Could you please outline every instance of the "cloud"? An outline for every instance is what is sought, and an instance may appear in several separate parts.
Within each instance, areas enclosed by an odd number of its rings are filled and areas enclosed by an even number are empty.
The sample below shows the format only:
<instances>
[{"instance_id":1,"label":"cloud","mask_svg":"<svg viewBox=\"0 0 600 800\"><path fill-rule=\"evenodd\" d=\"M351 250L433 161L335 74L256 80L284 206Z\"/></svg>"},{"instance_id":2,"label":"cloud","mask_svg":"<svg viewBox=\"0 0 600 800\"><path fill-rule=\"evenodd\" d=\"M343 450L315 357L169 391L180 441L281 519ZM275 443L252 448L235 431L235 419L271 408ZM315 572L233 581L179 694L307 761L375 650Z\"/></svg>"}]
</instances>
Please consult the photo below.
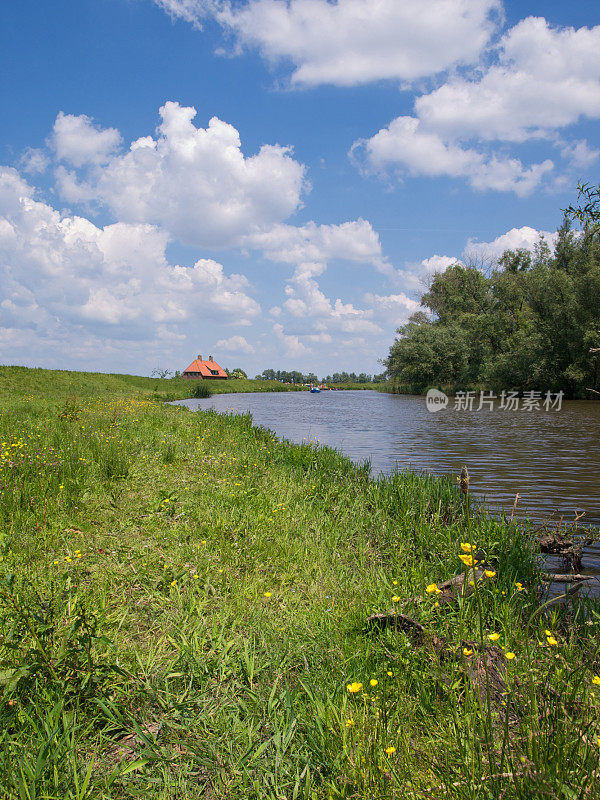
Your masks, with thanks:
<instances>
[{"instance_id":1,"label":"cloud","mask_svg":"<svg viewBox=\"0 0 600 800\"><path fill-rule=\"evenodd\" d=\"M596 162L600 156L600 150L591 148L585 139L573 142L564 144L561 150L561 155L569 161L574 167L586 169Z\"/></svg>"},{"instance_id":2,"label":"cloud","mask_svg":"<svg viewBox=\"0 0 600 800\"><path fill-rule=\"evenodd\" d=\"M46 153L42 150L37 148L26 148L20 160L20 165L23 171L32 175L42 173L46 171L50 165L50 160Z\"/></svg>"},{"instance_id":3,"label":"cloud","mask_svg":"<svg viewBox=\"0 0 600 800\"><path fill-rule=\"evenodd\" d=\"M159 327L167 335L177 337L193 321L197 326L199 310L203 319L212 319L213 323L248 324L260 314L260 306L248 293L248 280L242 275L226 274L222 265L210 259L199 259L191 267L169 264L165 255L168 237L164 231L147 224L116 223L102 228L79 216L64 216L50 206L34 199L34 190L13 168L0 168L0 289L3 327L26 329L44 341L63 340L68 334L74 342L84 331L86 336L102 336L128 341L152 340Z\"/></svg>"},{"instance_id":4,"label":"cloud","mask_svg":"<svg viewBox=\"0 0 600 800\"><path fill-rule=\"evenodd\" d=\"M54 124L53 131L49 139L49 143L59 161L65 161L76 167L80 167L91 164L100 165L108 162L121 145L121 135L115 128L101 129L94 125L91 119L84 115L76 116L59 112Z\"/></svg>"},{"instance_id":5,"label":"cloud","mask_svg":"<svg viewBox=\"0 0 600 800\"><path fill-rule=\"evenodd\" d=\"M309 353L310 349L300 341L299 335L285 333L283 326L278 323L274 323L272 329L276 338L283 347L283 354L289 357L296 357L305 355Z\"/></svg>"},{"instance_id":6,"label":"cloud","mask_svg":"<svg viewBox=\"0 0 600 800\"><path fill-rule=\"evenodd\" d=\"M366 302L376 310L377 317L379 321L391 322L397 326L405 323L410 316L421 308L421 303L408 297L403 291L399 293L387 295L367 294L365 297Z\"/></svg>"},{"instance_id":7,"label":"cloud","mask_svg":"<svg viewBox=\"0 0 600 800\"><path fill-rule=\"evenodd\" d=\"M68 202L96 202L104 205L121 221L133 224L143 223L160 226L185 243L207 247L231 246L249 233L273 226L288 217L300 206L302 192L308 188L305 178L305 167L293 159L291 148L264 144L256 155L245 157L242 151L239 133L232 125L213 117L206 128L199 128L192 124L197 110L168 101L160 110L161 121L155 138L145 136L134 141L127 152L112 153L118 134L112 128L108 132L94 129L87 117L58 116L53 141L58 157L73 167L93 165L81 175L67 168L57 170L57 181L61 197ZM62 131L68 118L68 136Z\"/></svg>"},{"instance_id":8,"label":"cloud","mask_svg":"<svg viewBox=\"0 0 600 800\"><path fill-rule=\"evenodd\" d=\"M293 63L292 83L312 86L325 83L341 86L353 86L383 79L392 79L408 82L437 74L454 66L475 63L496 29L502 8L499 0L430 0L425 4L420 0L299 0L250 0L242 4L221 0L155 0L169 14L199 25L208 13L236 38L238 46L256 47L264 58L271 62L285 61Z\"/></svg>"},{"instance_id":9,"label":"cloud","mask_svg":"<svg viewBox=\"0 0 600 800\"><path fill-rule=\"evenodd\" d=\"M339 224L326 224L320 225L310 222L302 226L293 226L285 224L274 225L270 229L253 233L245 237L242 243L249 247L262 250L265 256L273 261L295 264L306 262L325 262L337 259L360 263L371 263L384 272L389 270L389 266L383 257L381 245L378 234L367 220L360 218L355 221L350 221Z\"/></svg>"},{"instance_id":10,"label":"cloud","mask_svg":"<svg viewBox=\"0 0 600 800\"><path fill-rule=\"evenodd\" d=\"M600 118L600 27L564 28L553 27L544 18L528 17L509 30L499 43L497 63L484 70L482 76L471 79L455 76L431 93L419 97L415 103L416 114L429 129L445 136L462 138L476 136L482 139L521 142L531 138L547 137L557 129L573 124L585 117L595 119Z\"/></svg>"},{"instance_id":11,"label":"cloud","mask_svg":"<svg viewBox=\"0 0 600 800\"><path fill-rule=\"evenodd\" d=\"M472 188L478 190L512 191L519 196L529 195L540 184L545 174L553 170L553 162L549 160L526 167L517 159L494 155L487 155L473 148L465 148L457 144L445 141L436 133L426 129L418 118L407 116L397 118L368 140L361 140L353 146L352 153L363 158L367 168L379 172L391 169L400 175L460 178L466 179Z\"/></svg>"},{"instance_id":12,"label":"cloud","mask_svg":"<svg viewBox=\"0 0 600 800\"><path fill-rule=\"evenodd\" d=\"M527 226L519 228L514 228L496 238L490 242L479 242L473 239L469 239L464 252L465 258L477 257L496 260L507 250L527 249L533 251L542 236L552 249L555 244L559 235L555 232L543 231Z\"/></svg>"},{"instance_id":13,"label":"cloud","mask_svg":"<svg viewBox=\"0 0 600 800\"><path fill-rule=\"evenodd\" d=\"M254 346L248 343L244 337L239 335L234 335L226 339L220 339L216 344L217 349L233 353L241 353L250 354L255 352Z\"/></svg>"}]
</instances>

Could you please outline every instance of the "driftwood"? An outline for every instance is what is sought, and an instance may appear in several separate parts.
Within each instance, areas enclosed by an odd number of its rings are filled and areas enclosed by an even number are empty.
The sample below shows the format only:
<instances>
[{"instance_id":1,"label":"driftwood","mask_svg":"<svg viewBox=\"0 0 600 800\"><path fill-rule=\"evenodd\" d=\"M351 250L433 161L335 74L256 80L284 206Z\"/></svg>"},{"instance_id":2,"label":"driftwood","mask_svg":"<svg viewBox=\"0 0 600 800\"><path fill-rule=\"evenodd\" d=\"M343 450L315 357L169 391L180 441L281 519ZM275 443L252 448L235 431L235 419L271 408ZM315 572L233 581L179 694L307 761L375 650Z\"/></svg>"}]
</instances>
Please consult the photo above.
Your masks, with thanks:
<instances>
[{"instance_id":1,"label":"driftwood","mask_svg":"<svg viewBox=\"0 0 600 800\"><path fill-rule=\"evenodd\" d=\"M586 581L592 581L597 580L597 577L592 575L587 575L572 573L565 574L542 572L541 577L542 581L546 583L556 582L557 583L576 583Z\"/></svg>"},{"instance_id":2,"label":"driftwood","mask_svg":"<svg viewBox=\"0 0 600 800\"><path fill-rule=\"evenodd\" d=\"M595 537L592 535L580 540L575 540L559 533L555 532L538 537L537 542L542 553L561 556L570 570L580 570L582 567L582 555L585 547L589 546L595 541Z\"/></svg>"},{"instance_id":3,"label":"driftwood","mask_svg":"<svg viewBox=\"0 0 600 800\"><path fill-rule=\"evenodd\" d=\"M504 651L496 645L486 645L482 650L477 642L463 641L457 649L450 646L444 639L429 631L419 622L404 614L396 612L386 612L370 616L367 620L367 626L372 628L393 627L403 631L414 645L428 647L434 651L441 660L450 661L461 661L466 678L480 699L483 708L487 707L488 691L490 704L494 710L508 713L511 724L517 721L516 715L504 705L507 688L505 681L506 661Z\"/></svg>"}]
</instances>

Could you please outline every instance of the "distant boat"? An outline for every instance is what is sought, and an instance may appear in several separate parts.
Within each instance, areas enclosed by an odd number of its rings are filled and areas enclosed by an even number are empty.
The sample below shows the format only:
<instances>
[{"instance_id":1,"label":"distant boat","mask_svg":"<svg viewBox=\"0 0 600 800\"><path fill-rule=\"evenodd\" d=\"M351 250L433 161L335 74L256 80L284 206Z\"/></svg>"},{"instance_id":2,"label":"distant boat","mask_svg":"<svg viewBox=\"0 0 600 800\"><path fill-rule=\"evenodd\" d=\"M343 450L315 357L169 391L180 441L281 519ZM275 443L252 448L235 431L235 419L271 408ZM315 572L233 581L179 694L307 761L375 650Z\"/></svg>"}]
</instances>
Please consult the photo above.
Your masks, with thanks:
<instances>
[{"instance_id":1,"label":"distant boat","mask_svg":"<svg viewBox=\"0 0 600 800\"><path fill-rule=\"evenodd\" d=\"M313 386L311 386L310 391L312 393L320 393L321 390L317 387Z\"/></svg>"}]
</instances>

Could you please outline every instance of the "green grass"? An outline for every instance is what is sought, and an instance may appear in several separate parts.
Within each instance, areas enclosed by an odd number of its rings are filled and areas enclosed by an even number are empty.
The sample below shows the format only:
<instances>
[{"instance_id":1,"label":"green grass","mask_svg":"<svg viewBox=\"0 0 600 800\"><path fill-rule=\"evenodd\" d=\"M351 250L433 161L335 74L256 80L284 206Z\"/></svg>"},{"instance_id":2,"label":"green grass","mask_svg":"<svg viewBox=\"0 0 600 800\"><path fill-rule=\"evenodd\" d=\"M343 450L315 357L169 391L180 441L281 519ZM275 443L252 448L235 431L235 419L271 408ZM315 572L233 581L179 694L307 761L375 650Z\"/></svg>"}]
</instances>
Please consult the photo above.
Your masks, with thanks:
<instances>
[{"instance_id":1,"label":"green grass","mask_svg":"<svg viewBox=\"0 0 600 800\"><path fill-rule=\"evenodd\" d=\"M191 397L194 386L206 385L212 394L251 392L307 391L305 387L297 387L270 380L238 379L195 381L181 378L175 379L148 378L134 375L96 373L11 366L0 366L0 402L12 402L14 396L37 398L44 402L50 400L63 400L67 395L82 398L132 398L169 401ZM343 384L338 388L358 390L385 390L387 384Z\"/></svg>"},{"instance_id":2,"label":"green grass","mask_svg":"<svg viewBox=\"0 0 600 800\"><path fill-rule=\"evenodd\" d=\"M11 390L3 389L0 416L0 797L16 798L224 798L333 800L339 798L593 798L600 746L600 688L591 682L600 672L598 603L590 600L567 608L554 602L544 607L531 539L515 526L469 510L452 480L405 473L379 480L331 449L282 442L244 416L189 411L145 399L157 381L131 377L2 370ZM505 660L511 725L505 725L505 713L472 690L466 678L470 656L461 657L463 647L481 648L493 630L516 659ZM483 551L495 574L442 614L424 588L461 572L460 543L470 541ZM456 650L458 659L442 658L396 631L367 631L365 619L415 595L422 601L404 610ZM362 691L348 692L352 682L363 683Z\"/></svg>"}]
</instances>

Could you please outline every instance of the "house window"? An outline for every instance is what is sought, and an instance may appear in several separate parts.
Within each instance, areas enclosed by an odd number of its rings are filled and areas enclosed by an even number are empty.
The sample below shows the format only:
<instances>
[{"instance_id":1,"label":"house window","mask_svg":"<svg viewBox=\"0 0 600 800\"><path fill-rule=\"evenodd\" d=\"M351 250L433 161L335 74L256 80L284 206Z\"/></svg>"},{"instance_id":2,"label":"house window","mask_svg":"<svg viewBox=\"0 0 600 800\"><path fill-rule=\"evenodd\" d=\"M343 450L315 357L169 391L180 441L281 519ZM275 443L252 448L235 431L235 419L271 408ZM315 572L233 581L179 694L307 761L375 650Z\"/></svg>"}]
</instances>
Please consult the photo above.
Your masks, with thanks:
<instances>
[{"instance_id":1,"label":"house window","mask_svg":"<svg viewBox=\"0 0 600 800\"><path fill-rule=\"evenodd\" d=\"M211 370L213 369L210 370L211 374L215 375L219 375L218 370Z\"/></svg>"}]
</instances>

